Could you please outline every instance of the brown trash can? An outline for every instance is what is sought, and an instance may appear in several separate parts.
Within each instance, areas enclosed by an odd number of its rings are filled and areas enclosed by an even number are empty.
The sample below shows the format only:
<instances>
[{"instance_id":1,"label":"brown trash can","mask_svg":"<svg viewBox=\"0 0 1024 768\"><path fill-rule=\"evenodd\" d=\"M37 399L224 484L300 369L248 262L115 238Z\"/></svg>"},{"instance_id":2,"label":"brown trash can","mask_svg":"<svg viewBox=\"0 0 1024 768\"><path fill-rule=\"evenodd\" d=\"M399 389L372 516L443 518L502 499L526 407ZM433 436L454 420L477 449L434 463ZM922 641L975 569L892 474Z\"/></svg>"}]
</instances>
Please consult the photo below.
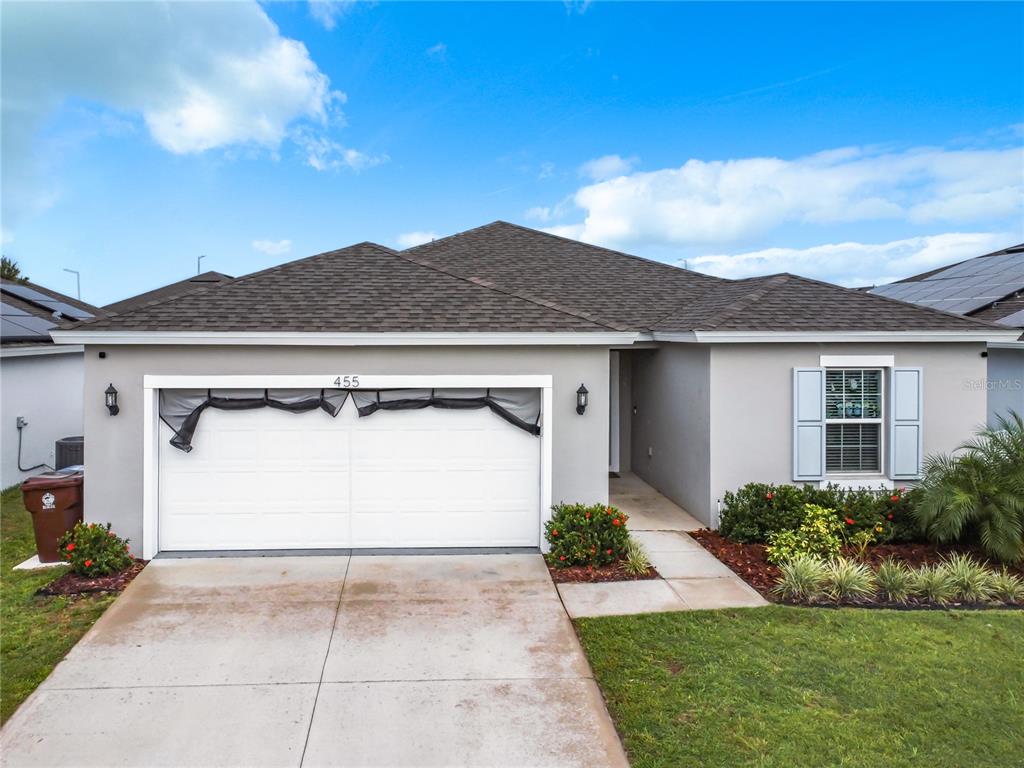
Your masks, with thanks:
<instances>
[{"instance_id":1,"label":"brown trash can","mask_svg":"<svg viewBox=\"0 0 1024 768\"><path fill-rule=\"evenodd\" d=\"M39 562L48 563L61 561L58 551L58 542L61 536L83 520L83 490L84 472L71 472L48 472L27 479L21 486L25 507L31 513Z\"/></svg>"}]
</instances>

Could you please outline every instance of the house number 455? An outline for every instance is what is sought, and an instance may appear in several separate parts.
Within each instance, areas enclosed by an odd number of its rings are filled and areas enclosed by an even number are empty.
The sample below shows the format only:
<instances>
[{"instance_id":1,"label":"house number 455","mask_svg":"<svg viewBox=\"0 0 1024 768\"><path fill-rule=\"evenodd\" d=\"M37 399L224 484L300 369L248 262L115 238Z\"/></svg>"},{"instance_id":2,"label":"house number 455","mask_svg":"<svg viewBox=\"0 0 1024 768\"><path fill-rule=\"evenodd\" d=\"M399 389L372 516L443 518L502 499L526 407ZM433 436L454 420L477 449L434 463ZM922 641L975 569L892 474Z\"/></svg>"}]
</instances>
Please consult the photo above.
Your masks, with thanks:
<instances>
[{"instance_id":1,"label":"house number 455","mask_svg":"<svg viewBox=\"0 0 1024 768\"><path fill-rule=\"evenodd\" d=\"M359 376L357 375L338 376L334 381L334 386L341 388L358 388L359 384Z\"/></svg>"}]
</instances>

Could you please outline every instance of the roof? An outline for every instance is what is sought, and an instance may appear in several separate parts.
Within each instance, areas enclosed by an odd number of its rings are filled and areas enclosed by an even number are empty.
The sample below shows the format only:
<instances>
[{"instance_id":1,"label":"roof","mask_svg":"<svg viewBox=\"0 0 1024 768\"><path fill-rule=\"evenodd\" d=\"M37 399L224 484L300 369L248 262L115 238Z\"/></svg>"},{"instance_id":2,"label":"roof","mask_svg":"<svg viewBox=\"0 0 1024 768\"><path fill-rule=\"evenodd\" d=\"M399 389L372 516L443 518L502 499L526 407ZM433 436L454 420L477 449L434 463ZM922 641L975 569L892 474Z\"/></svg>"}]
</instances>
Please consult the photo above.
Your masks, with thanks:
<instances>
[{"instance_id":1,"label":"roof","mask_svg":"<svg viewBox=\"0 0 1024 768\"><path fill-rule=\"evenodd\" d=\"M1024 315L1019 314L1024 308L1019 296L1024 295L1024 243L936 269L889 284L872 288L871 293L1002 324L1012 327L1024 328Z\"/></svg>"},{"instance_id":2,"label":"roof","mask_svg":"<svg viewBox=\"0 0 1024 768\"><path fill-rule=\"evenodd\" d=\"M215 271L208 271L203 273L107 305L103 308L109 312L122 313L130 309L158 300L174 297L195 289L232 280L231 276Z\"/></svg>"},{"instance_id":3,"label":"roof","mask_svg":"<svg viewBox=\"0 0 1024 768\"><path fill-rule=\"evenodd\" d=\"M72 327L89 331L349 332L574 332L793 331L912 331L985 332L997 328L991 324L786 274L743 280L721 279L503 222L497 222L400 252L368 242L295 261L238 278L212 282L177 295L156 297Z\"/></svg>"},{"instance_id":4,"label":"roof","mask_svg":"<svg viewBox=\"0 0 1024 768\"><path fill-rule=\"evenodd\" d=\"M53 343L48 332L59 325L63 319L86 320L102 314L102 310L78 299L73 298L26 280L22 281L0 280L0 340L4 346L46 344Z\"/></svg>"},{"instance_id":5,"label":"roof","mask_svg":"<svg viewBox=\"0 0 1024 768\"><path fill-rule=\"evenodd\" d=\"M396 251L371 243L363 243L327 252L224 282L214 283L171 298L157 299L121 312L75 326L96 330L171 331L218 331L349 332L456 331L516 332L521 331L593 331L606 329L584 318L494 290L408 260Z\"/></svg>"}]
</instances>

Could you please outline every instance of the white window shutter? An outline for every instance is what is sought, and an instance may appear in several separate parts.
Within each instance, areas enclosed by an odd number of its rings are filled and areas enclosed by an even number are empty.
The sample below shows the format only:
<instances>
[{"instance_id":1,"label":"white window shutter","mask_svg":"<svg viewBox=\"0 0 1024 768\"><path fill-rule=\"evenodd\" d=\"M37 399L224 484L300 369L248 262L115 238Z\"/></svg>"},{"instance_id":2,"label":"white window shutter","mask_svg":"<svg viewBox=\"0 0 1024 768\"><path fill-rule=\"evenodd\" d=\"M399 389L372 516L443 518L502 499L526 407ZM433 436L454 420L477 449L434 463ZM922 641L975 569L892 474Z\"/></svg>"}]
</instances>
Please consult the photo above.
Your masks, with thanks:
<instances>
[{"instance_id":1,"label":"white window shutter","mask_svg":"<svg viewBox=\"0 0 1024 768\"><path fill-rule=\"evenodd\" d=\"M794 368L793 399L793 477L794 481L806 481L823 480L825 472L825 368Z\"/></svg>"},{"instance_id":2,"label":"white window shutter","mask_svg":"<svg viewBox=\"0 0 1024 768\"><path fill-rule=\"evenodd\" d=\"M923 457L922 429L923 413L923 372L921 368L892 368L891 380L890 445L889 476L893 479L917 479L921 477Z\"/></svg>"}]
</instances>

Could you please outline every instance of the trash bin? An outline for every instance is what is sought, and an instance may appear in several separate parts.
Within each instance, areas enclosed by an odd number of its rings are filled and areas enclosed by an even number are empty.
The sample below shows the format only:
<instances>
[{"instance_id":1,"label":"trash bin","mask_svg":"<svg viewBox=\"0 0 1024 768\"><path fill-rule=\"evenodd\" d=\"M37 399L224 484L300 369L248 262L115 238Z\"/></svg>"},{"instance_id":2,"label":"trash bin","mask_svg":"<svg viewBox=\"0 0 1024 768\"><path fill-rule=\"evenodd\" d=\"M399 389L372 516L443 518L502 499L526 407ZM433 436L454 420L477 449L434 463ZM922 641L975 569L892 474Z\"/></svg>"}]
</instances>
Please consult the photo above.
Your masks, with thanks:
<instances>
[{"instance_id":1,"label":"trash bin","mask_svg":"<svg viewBox=\"0 0 1024 768\"><path fill-rule=\"evenodd\" d=\"M31 512L39 562L50 563L59 561L58 540L78 522L83 520L83 489L84 473L80 471L68 472L46 472L28 479L21 485L25 507Z\"/></svg>"}]
</instances>

